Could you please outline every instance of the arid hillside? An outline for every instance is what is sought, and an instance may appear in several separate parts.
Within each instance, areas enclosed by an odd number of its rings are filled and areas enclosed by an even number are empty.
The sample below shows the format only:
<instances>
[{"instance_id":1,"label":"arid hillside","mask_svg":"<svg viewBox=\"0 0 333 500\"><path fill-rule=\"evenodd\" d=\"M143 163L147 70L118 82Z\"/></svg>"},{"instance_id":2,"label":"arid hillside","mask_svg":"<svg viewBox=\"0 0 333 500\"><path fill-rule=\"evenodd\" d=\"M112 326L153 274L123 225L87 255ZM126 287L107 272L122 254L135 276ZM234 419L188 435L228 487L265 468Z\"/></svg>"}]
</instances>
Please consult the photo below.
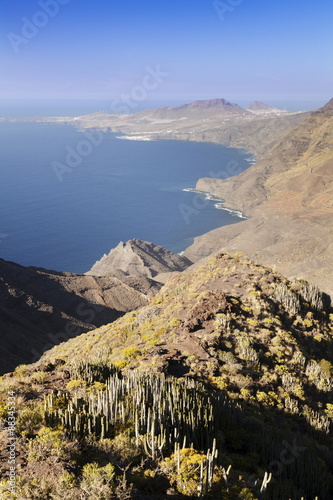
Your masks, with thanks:
<instances>
[{"instance_id":1,"label":"arid hillside","mask_svg":"<svg viewBox=\"0 0 333 500\"><path fill-rule=\"evenodd\" d=\"M197 189L214 195L225 200L225 206L239 210L248 215L249 219L238 224L218 229L197 238L192 246L186 250L185 256L194 261L220 249L232 251L239 250L267 265L274 266L289 276L297 276L312 280L329 293L333 294L332 276L333 240L333 99L327 105L315 112L292 131L265 157L247 170L236 177L224 180L206 178L198 180Z\"/></svg>"},{"instance_id":2,"label":"arid hillside","mask_svg":"<svg viewBox=\"0 0 333 500\"><path fill-rule=\"evenodd\" d=\"M215 499L276 500L331 499L333 494L332 456L332 393L333 387L332 310L329 298L314 286L304 281L293 281L237 253L233 255L218 254L182 273L175 274L147 305L120 318L116 321L53 348L33 365L20 366L0 380L0 395L4 401L9 391L16 395L17 435L17 500L29 498L102 499L195 498L199 496ZM0 470L3 480L6 473L5 452L2 450ZM11 499L4 483L0 483L1 498ZM7 419L8 410L6 404L0 406L0 418ZM0 435L1 444L6 442L5 429Z\"/></svg>"}]
</instances>

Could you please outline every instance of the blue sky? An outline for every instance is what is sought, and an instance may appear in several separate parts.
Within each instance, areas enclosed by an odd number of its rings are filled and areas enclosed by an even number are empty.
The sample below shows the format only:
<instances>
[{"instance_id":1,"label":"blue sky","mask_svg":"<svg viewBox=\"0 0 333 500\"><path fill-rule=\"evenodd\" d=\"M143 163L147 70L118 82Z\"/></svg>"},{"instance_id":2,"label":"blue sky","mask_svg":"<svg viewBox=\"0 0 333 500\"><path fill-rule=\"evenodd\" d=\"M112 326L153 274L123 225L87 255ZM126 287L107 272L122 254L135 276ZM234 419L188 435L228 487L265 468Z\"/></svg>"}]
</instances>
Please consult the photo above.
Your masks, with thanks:
<instances>
[{"instance_id":1,"label":"blue sky","mask_svg":"<svg viewBox=\"0 0 333 500\"><path fill-rule=\"evenodd\" d=\"M197 99L224 97L233 101L251 99L267 100L329 100L333 94L333 34L333 2L329 0L319 2L295 0L228 0L224 1L202 0L135 1L131 0L0 0L0 57L1 63L0 86L0 98L106 98L115 99L136 89L145 87L145 100L177 100L187 102ZM147 68L158 70L164 74L152 86L152 79L147 80ZM149 90L144 86L146 81L150 81Z\"/></svg>"}]
</instances>

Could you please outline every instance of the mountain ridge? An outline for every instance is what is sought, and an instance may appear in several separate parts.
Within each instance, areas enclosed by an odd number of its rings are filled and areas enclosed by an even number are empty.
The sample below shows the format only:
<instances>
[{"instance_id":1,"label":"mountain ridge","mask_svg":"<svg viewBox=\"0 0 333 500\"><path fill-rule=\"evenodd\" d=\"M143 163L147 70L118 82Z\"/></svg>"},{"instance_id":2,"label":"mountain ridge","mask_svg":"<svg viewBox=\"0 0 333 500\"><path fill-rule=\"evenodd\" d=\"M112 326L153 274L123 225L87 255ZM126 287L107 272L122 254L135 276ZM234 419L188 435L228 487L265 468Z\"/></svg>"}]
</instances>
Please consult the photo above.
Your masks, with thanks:
<instances>
[{"instance_id":1,"label":"mountain ridge","mask_svg":"<svg viewBox=\"0 0 333 500\"><path fill-rule=\"evenodd\" d=\"M32 365L21 366L0 380L0 396L19 389L21 398L17 400L17 471L19 475L18 492L23 500L31 491L45 499L50 490L54 499L94 498L95 491L107 498L148 498L165 498L171 494L178 499L196 497L202 481L200 471L213 467L212 481L206 488L210 498L259 500L264 483L266 500L298 500L302 498L330 500L332 493L332 439L330 433L333 421L331 394L333 385L332 310L328 297L305 281L291 281L272 269L259 265L241 254L220 253L173 277L147 305L120 318L115 322L72 339L46 352L40 360ZM0 477L6 477L5 445L0 451ZM7 418L7 408L0 405L0 418ZM213 462L209 461L211 449L218 451ZM6 444L6 436L0 430L0 443ZM292 458L285 463L286 449Z\"/></svg>"},{"instance_id":2,"label":"mountain ridge","mask_svg":"<svg viewBox=\"0 0 333 500\"><path fill-rule=\"evenodd\" d=\"M160 108L144 111L137 113L137 117L150 117L164 119L171 119L189 117L198 117L199 119L206 118L212 114L221 116L236 115L245 115L249 113L246 109L242 108L236 103L232 103L223 98L215 98L217 99L203 100L198 100L191 103L173 107Z\"/></svg>"}]
</instances>

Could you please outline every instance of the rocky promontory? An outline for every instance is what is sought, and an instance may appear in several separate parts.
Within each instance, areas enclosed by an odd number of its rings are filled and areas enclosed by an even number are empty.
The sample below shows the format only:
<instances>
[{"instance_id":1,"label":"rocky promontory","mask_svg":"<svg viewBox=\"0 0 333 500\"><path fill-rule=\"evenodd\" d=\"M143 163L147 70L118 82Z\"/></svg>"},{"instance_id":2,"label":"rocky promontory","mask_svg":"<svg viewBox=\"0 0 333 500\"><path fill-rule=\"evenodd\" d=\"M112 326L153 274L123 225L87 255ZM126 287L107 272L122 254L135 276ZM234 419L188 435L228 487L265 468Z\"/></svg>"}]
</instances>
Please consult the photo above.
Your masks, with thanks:
<instances>
[{"instance_id":1,"label":"rocky promontory","mask_svg":"<svg viewBox=\"0 0 333 500\"><path fill-rule=\"evenodd\" d=\"M117 247L111 250L109 254L103 256L101 260L97 261L91 269L85 274L97 276L105 276L114 273L115 270L120 270L132 276L144 276L148 278L153 278L162 273L182 271L191 265L192 263L189 259L174 253L156 244L137 239L133 239L125 243L120 242Z\"/></svg>"}]
</instances>

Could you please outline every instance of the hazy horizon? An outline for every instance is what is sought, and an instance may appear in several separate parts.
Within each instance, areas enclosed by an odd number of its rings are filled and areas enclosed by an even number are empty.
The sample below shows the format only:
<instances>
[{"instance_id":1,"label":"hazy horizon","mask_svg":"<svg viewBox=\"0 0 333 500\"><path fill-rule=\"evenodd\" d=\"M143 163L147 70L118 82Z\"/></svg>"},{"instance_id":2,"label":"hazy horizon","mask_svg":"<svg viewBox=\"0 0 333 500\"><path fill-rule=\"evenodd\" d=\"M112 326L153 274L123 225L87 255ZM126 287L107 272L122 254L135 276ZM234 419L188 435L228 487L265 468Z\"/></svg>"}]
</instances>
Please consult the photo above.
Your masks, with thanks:
<instances>
[{"instance_id":1,"label":"hazy horizon","mask_svg":"<svg viewBox=\"0 0 333 500\"><path fill-rule=\"evenodd\" d=\"M87 0L58 0L18 1L2 0L0 7L0 34L2 41L0 50L3 72L0 82L0 99L110 99L122 102L133 98L138 107L154 101L173 103L223 97L240 105L248 100L260 100L270 104L296 102L325 104L332 96L333 70L330 62L332 47L331 22L333 15L333 4L326 0L316 7L311 3L297 0L293 2L265 3L259 0L191 1L186 0L180 4L174 0L160 4L147 0L139 4L131 0L125 3L91 2Z\"/></svg>"},{"instance_id":2,"label":"hazy horizon","mask_svg":"<svg viewBox=\"0 0 333 500\"><path fill-rule=\"evenodd\" d=\"M72 117L79 116L96 112L111 113L115 112L112 99L76 99L0 99L0 118L22 118L37 116L45 117L54 116L68 116ZM293 101L265 100L265 104L292 112L316 110L326 104L325 100ZM162 107L183 105L193 102L188 100L171 100L147 101L137 103L135 108L128 108L128 113L135 113L141 111ZM236 101L232 99L229 101L236 102L240 107L245 107L254 101L250 99Z\"/></svg>"}]
</instances>

